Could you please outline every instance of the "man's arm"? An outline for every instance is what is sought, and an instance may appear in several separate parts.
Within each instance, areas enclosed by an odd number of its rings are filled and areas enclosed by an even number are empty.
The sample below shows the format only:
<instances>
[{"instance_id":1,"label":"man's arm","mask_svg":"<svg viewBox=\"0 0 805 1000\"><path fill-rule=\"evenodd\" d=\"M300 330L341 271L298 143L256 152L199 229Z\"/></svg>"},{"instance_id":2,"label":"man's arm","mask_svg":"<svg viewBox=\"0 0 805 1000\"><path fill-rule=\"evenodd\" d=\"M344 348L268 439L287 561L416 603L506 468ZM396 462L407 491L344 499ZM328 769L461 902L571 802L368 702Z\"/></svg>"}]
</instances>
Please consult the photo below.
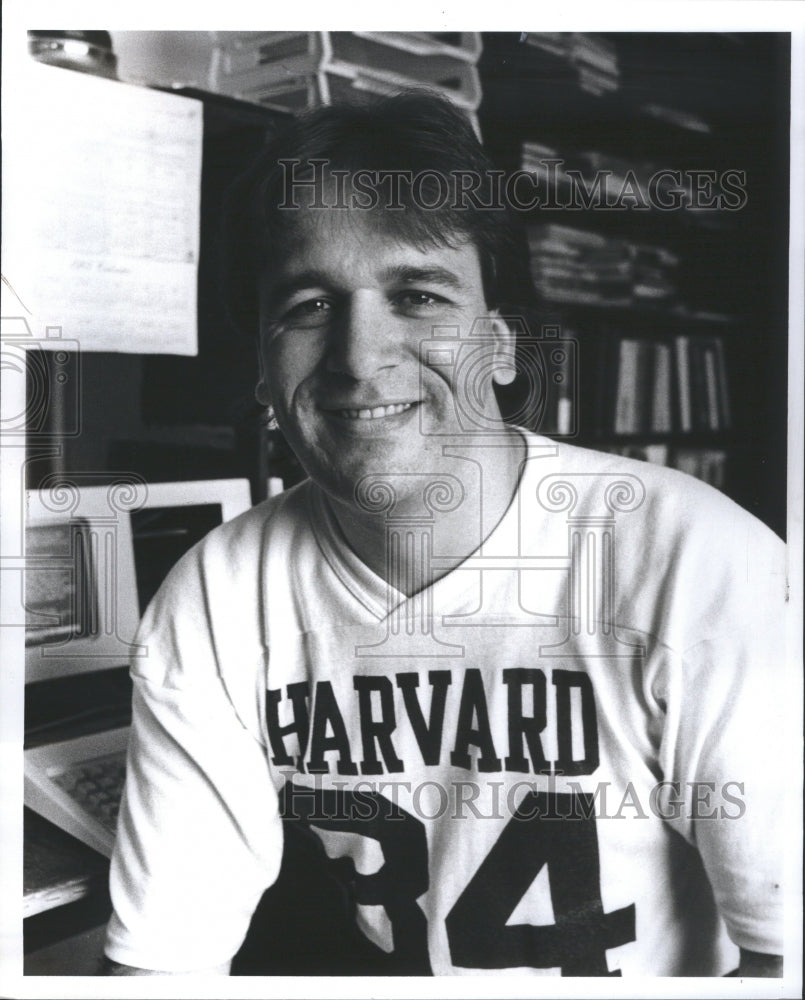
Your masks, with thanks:
<instances>
[{"instance_id":1,"label":"man's arm","mask_svg":"<svg viewBox=\"0 0 805 1000\"><path fill-rule=\"evenodd\" d=\"M217 967L185 973L173 973L150 970L129 966L115 962L104 957L100 975L111 976L143 976L166 975L217 975L228 976L230 972L231 962L227 962Z\"/></svg>"},{"instance_id":2,"label":"man's arm","mask_svg":"<svg viewBox=\"0 0 805 1000\"><path fill-rule=\"evenodd\" d=\"M238 951L263 891L275 880L282 856L282 833L277 794L260 734L260 708L255 693L265 651L255 652L261 640L253 601L244 599L242 582L227 574L227 539L214 537L201 544L212 550L208 562L201 547L178 562L146 612L136 639L149 653L133 663L132 725L124 795L109 880L113 910L105 942L109 959L129 968L105 967L105 975L142 975L179 970L192 974L227 975L229 959ZM242 544L242 571L253 591L254 574L244 569L255 540L247 537Z\"/></svg>"}]
</instances>

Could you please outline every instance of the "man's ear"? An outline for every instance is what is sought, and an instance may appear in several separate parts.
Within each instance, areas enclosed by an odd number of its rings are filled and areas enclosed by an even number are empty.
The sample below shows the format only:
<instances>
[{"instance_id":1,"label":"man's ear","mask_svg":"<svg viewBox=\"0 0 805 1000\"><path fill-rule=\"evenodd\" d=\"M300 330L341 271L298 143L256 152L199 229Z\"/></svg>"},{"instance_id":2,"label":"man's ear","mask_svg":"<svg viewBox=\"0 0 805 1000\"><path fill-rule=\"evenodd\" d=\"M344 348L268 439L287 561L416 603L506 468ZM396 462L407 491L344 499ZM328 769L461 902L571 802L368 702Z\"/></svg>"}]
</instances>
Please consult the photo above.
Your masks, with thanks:
<instances>
[{"instance_id":1,"label":"man's ear","mask_svg":"<svg viewBox=\"0 0 805 1000\"><path fill-rule=\"evenodd\" d=\"M261 376L255 387L255 397L258 403L266 407L271 406L270 394L263 378Z\"/></svg>"},{"instance_id":2,"label":"man's ear","mask_svg":"<svg viewBox=\"0 0 805 1000\"><path fill-rule=\"evenodd\" d=\"M255 388L255 397L258 403L267 407L271 405L271 398L266 379L265 368L261 346L258 342L258 356L259 378Z\"/></svg>"},{"instance_id":3,"label":"man's ear","mask_svg":"<svg viewBox=\"0 0 805 1000\"><path fill-rule=\"evenodd\" d=\"M512 383L517 376L517 372L515 360L516 334L505 321L498 314L494 313L491 318L491 330L497 345L496 349L495 368L492 379L499 385L507 385Z\"/></svg>"}]
</instances>

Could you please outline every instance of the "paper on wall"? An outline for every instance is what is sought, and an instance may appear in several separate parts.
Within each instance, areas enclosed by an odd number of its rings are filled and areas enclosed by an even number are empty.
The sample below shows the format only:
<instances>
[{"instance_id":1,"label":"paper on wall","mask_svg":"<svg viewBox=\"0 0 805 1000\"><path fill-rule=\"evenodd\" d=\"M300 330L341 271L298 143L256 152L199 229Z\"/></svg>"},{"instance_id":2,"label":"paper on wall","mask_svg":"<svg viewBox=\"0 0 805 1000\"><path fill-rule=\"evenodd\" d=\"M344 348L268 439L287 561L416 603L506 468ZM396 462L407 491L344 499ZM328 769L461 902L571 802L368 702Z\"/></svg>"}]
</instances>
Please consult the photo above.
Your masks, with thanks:
<instances>
[{"instance_id":1,"label":"paper on wall","mask_svg":"<svg viewBox=\"0 0 805 1000\"><path fill-rule=\"evenodd\" d=\"M78 342L81 351L197 355L197 298L201 165L203 122L201 102L32 62L18 76L20 91L4 129L4 176L3 273L28 311L31 327L60 327L64 336Z\"/></svg>"}]
</instances>

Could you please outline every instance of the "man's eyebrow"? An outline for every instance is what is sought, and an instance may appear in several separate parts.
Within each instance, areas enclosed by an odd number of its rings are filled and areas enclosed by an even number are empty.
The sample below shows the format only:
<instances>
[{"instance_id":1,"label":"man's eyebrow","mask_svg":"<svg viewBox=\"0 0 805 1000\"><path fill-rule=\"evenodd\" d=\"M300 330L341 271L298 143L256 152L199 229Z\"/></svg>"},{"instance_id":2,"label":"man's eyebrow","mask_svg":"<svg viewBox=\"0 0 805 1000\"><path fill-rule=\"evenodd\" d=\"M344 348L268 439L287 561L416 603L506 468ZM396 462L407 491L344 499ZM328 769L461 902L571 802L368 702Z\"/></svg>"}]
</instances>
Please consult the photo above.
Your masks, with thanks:
<instances>
[{"instance_id":1,"label":"man's eyebrow","mask_svg":"<svg viewBox=\"0 0 805 1000\"><path fill-rule=\"evenodd\" d=\"M439 266L419 266L402 264L389 266L381 272L380 279L385 284L437 284L456 291L464 287L462 281L452 270ZM313 288L333 289L333 277L318 269L306 269L300 272L273 282L269 276L266 286L267 299L271 302L281 302L301 290Z\"/></svg>"},{"instance_id":2,"label":"man's eyebrow","mask_svg":"<svg viewBox=\"0 0 805 1000\"><path fill-rule=\"evenodd\" d=\"M268 299L275 302L284 300L299 290L313 288L332 288L332 279L323 272L315 269L307 269L275 282L269 277L266 283L266 290Z\"/></svg>"},{"instance_id":3,"label":"man's eyebrow","mask_svg":"<svg viewBox=\"0 0 805 1000\"><path fill-rule=\"evenodd\" d=\"M384 270L381 275L382 280L387 283L416 284L414 283L437 284L455 290L463 289L463 282L452 270L439 266L429 266L395 265Z\"/></svg>"}]
</instances>

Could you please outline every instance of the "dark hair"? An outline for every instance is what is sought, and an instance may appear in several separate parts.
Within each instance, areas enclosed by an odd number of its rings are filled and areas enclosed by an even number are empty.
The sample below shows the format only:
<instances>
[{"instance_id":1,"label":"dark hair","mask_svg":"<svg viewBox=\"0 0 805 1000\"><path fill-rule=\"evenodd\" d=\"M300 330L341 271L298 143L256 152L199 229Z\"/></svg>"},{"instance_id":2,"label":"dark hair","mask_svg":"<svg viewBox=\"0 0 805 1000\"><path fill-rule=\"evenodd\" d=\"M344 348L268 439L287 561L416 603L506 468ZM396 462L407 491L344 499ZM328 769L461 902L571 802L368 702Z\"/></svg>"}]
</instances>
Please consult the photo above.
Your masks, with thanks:
<instances>
[{"instance_id":1,"label":"dark hair","mask_svg":"<svg viewBox=\"0 0 805 1000\"><path fill-rule=\"evenodd\" d=\"M245 332L256 332L258 321L258 279L260 269L275 248L282 245L283 227L293 219L293 212L279 207L288 200L286 184L290 169L294 179L310 178L317 162L326 161L326 171L402 172L421 179L419 199L412 196L412 187L400 185L398 209L387 209L389 194L380 190L376 207L384 227L399 240L417 245L458 245L470 241L478 251L487 308L528 316L533 311L534 297L523 241L511 212L496 192L502 172L496 171L478 140L468 119L443 96L416 89L358 106L330 106L303 113L270 138L260 155L229 191L225 207L225 298L234 323ZM462 186L470 176L479 179L475 197ZM439 205L438 194L449 192Z\"/></svg>"}]
</instances>

